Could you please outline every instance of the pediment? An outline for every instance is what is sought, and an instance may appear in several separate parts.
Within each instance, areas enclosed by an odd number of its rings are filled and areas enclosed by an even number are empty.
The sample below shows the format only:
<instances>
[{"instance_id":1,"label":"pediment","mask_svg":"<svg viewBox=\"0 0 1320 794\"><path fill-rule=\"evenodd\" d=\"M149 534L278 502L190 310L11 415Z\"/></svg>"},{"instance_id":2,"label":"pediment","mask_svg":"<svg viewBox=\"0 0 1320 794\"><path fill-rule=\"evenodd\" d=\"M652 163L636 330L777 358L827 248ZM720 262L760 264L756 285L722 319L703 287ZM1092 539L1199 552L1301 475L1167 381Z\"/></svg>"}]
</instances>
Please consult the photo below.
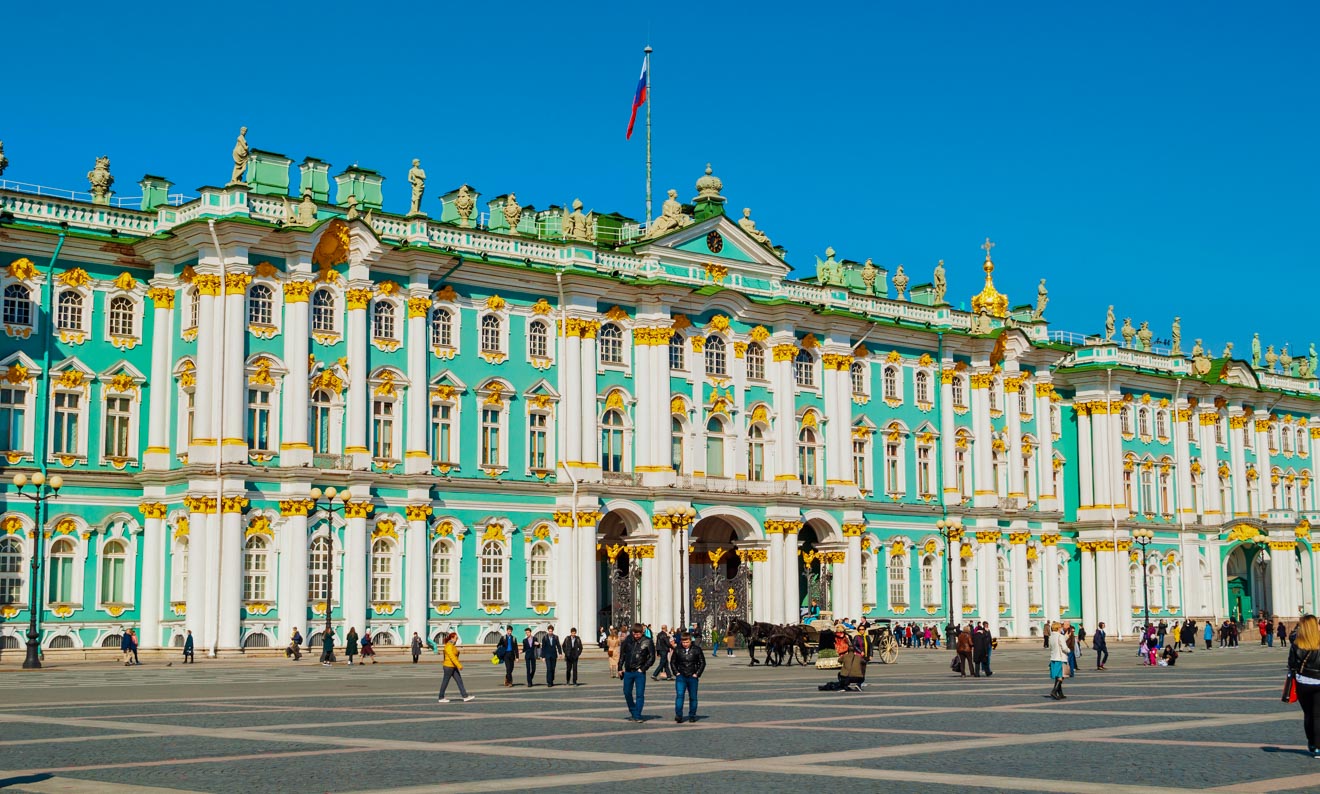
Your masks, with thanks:
<instances>
[{"instance_id":1,"label":"pediment","mask_svg":"<svg viewBox=\"0 0 1320 794\"><path fill-rule=\"evenodd\" d=\"M752 238L735 223L722 214L692 224L650 241L646 241L636 247L637 253L659 255L662 262L678 264L703 265L711 263L725 267L729 273L757 279L785 279L792 268L771 249Z\"/></svg>"}]
</instances>

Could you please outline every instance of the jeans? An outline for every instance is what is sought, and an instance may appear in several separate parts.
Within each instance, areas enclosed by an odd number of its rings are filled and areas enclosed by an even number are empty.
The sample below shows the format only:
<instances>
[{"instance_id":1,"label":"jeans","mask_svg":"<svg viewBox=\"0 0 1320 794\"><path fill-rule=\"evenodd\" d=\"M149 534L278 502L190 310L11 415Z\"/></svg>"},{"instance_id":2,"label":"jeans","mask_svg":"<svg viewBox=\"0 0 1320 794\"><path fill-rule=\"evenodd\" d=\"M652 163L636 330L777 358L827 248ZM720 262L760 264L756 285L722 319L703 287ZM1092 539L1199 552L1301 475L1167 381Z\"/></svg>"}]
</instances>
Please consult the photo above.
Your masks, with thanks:
<instances>
[{"instance_id":1,"label":"jeans","mask_svg":"<svg viewBox=\"0 0 1320 794\"><path fill-rule=\"evenodd\" d=\"M1076 655L1074 651L1069 651L1067 656L1068 656L1069 675L1071 675L1075 672L1077 668Z\"/></svg>"},{"instance_id":2,"label":"jeans","mask_svg":"<svg viewBox=\"0 0 1320 794\"><path fill-rule=\"evenodd\" d=\"M461 695L465 698L468 696L463 683L461 675L458 669L449 667L443 667L443 674L442 683L438 697L442 700L445 696L445 692L451 680L455 681L459 689Z\"/></svg>"},{"instance_id":3,"label":"jeans","mask_svg":"<svg viewBox=\"0 0 1320 794\"><path fill-rule=\"evenodd\" d=\"M578 658L574 657L572 658L566 657L566 671L565 679L566 683L576 685L578 682Z\"/></svg>"},{"instance_id":4,"label":"jeans","mask_svg":"<svg viewBox=\"0 0 1320 794\"><path fill-rule=\"evenodd\" d=\"M1271 633L1267 635L1267 641L1268 647L1274 647L1274 635ZM136 660L136 649L134 653Z\"/></svg>"},{"instance_id":5,"label":"jeans","mask_svg":"<svg viewBox=\"0 0 1320 794\"><path fill-rule=\"evenodd\" d=\"M646 671L626 671L622 673L624 697L629 711L633 719L640 720L644 704L644 695L647 677Z\"/></svg>"},{"instance_id":6,"label":"jeans","mask_svg":"<svg viewBox=\"0 0 1320 794\"><path fill-rule=\"evenodd\" d=\"M688 714L689 720L696 719L699 679L694 676L677 675L674 680L676 689L675 710L676 716L682 716L685 693L690 696L690 706Z\"/></svg>"},{"instance_id":7,"label":"jeans","mask_svg":"<svg viewBox=\"0 0 1320 794\"><path fill-rule=\"evenodd\" d=\"M1303 712L1304 718L1304 728L1308 747L1315 747L1320 739L1320 686L1297 683L1296 688L1299 704Z\"/></svg>"},{"instance_id":8,"label":"jeans","mask_svg":"<svg viewBox=\"0 0 1320 794\"><path fill-rule=\"evenodd\" d=\"M1097 669L1103 667L1107 661L1109 656L1109 653L1106 646L1100 647L1102 648L1094 649L1097 660Z\"/></svg>"},{"instance_id":9,"label":"jeans","mask_svg":"<svg viewBox=\"0 0 1320 794\"><path fill-rule=\"evenodd\" d=\"M548 686L553 686L557 662L557 657L546 657L544 660L546 671L546 680Z\"/></svg>"}]
</instances>

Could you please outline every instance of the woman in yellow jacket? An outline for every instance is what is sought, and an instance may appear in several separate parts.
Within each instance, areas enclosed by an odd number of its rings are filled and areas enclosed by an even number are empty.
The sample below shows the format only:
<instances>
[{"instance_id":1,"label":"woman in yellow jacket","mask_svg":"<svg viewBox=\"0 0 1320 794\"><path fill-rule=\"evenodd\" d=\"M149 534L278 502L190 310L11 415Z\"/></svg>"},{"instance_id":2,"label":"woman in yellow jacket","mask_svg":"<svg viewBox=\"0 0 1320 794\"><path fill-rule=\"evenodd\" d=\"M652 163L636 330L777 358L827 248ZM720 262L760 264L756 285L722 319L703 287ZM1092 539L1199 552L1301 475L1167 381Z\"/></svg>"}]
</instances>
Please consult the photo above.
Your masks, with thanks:
<instances>
[{"instance_id":1,"label":"woman in yellow jacket","mask_svg":"<svg viewBox=\"0 0 1320 794\"><path fill-rule=\"evenodd\" d=\"M459 657L457 645L457 636L456 632L449 632L446 637L443 648L443 678L438 697L438 703L445 704L451 702L444 696L451 679L455 680L462 696L464 703L473 700L474 696L469 695L465 689L460 672L462 667Z\"/></svg>"}]
</instances>

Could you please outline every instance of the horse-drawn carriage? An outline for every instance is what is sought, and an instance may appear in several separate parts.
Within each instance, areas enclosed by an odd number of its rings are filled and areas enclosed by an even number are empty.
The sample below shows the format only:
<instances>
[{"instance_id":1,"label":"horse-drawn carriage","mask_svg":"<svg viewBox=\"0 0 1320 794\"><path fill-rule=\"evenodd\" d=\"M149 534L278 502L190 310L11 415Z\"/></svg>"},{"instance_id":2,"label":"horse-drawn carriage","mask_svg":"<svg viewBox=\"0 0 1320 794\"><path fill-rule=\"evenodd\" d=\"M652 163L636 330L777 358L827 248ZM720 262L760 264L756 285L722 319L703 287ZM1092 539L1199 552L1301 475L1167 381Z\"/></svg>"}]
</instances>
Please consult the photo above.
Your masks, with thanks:
<instances>
[{"instance_id":1,"label":"horse-drawn carriage","mask_svg":"<svg viewBox=\"0 0 1320 794\"><path fill-rule=\"evenodd\" d=\"M827 622L817 620L816 624L778 625L763 622L749 623L737 617L729 621L726 631L742 636L748 650L751 665L759 664L755 651L756 647L763 647L766 652L766 663L775 666L796 660L800 666L811 662L813 654L822 647L822 635L829 648L833 646L833 630ZM867 630L869 646L880 662L887 664L897 663L898 644L892 632L889 619L877 619Z\"/></svg>"},{"instance_id":2,"label":"horse-drawn carriage","mask_svg":"<svg viewBox=\"0 0 1320 794\"><path fill-rule=\"evenodd\" d=\"M898 643L892 632L890 619L878 619L871 624L867 632L873 652L883 664L896 664L898 653Z\"/></svg>"}]
</instances>

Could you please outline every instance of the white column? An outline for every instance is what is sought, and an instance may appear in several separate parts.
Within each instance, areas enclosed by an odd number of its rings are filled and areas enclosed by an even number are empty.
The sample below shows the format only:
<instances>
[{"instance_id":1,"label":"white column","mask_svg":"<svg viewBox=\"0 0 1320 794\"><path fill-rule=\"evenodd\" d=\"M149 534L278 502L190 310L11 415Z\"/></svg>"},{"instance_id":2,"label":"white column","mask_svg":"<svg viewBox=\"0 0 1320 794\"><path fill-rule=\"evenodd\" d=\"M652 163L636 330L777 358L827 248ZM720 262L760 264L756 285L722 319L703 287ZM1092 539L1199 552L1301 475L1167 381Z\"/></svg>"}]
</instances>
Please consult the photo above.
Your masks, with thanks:
<instances>
[{"instance_id":1,"label":"white column","mask_svg":"<svg viewBox=\"0 0 1320 794\"><path fill-rule=\"evenodd\" d=\"M214 511L206 515L205 558L216 570L208 571L204 580L206 587L203 610L201 634L194 637L200 637L201 646L209 650L219 648L220 630L219 615L223 586L220 581L222 575L221 570L225 564L222 546L222 516L218 505Z\"/></svg>"},{"instance_id":2,"label":"white column","mask_svg":"<svg viewBox=\"0 0 1320 794\"><path fill-rule=\"evenodd\" d=\"M597 350L596 335L599 329L599 322L585 320L582 324L580 384L582 441L581 445L583 469L582 478L594 481L601 481L600 454L598 449L597 400Z\"/></svg>"},{"instance_id":3,"label":"white column","mask_svg":"<svg viewBox=\"0 0 1320 794\"><path fill-rule=\"evenodd\" d=\"M942 586L948 588L949 610L950 620L957 625L961 623L963 602L962 595L962 550L963 546L960 533L957 539L951 539L947 551L945 563L950 569L944 572L945 581ZM948 576L951 570L952 576Z\"/></svg>"},{"instance_id":4,"label":"white column","mask_svg":"<svg viewBox=\"0 0 1320 794\"><path fill-rule=\"evenodd\" d=\"M656 525L656 553L653 570L658 582L658 609L656 619L660 625L673 627L676 619L675 602L676 578L674 574L674 533L667 517L661 517L661 521Z\"/></svg>"},{"instance_id":5,"label":"white column","mask_svg":"<svg viewBox=\"0 0 1320 794\"><path fill-rule=\"evenodd\" d=\"M189 573L185 595L186 603L185 628L193 633L195 645L198 650L208 647L204 630L206 623L208 583L210 571L208 563L209 527L211 516L217 508L214 497L187 497L185 501L189 511L188 555L187 564Z\"/></svg>"},{"instance_id":6,"label":"white column","mask_svg":"<svg viewBox=\"0 0 1320 794\"><path fill-rule=\"evenodd\" d=\"M139 505L144 517L144 528L142 536L140 615L140 644L143 649L161 648L160 625L163 607L162 571L163 563L164 536L167 530L164 520L166 513L166 505L156 502L146 502Z\"/></svg>"},{"instance_id":7,"label":"white column","mask_svg":"<svg viewBox=\"0 0 1320 794\"><path fill-rule=\"evenodd\" d=\"M660 607L660 581L664 576L655 556L656 546L651 544L633 548L641 553L632 557L630 564L641 566L641 598L640 611L643 623L656 627L662 624L659 619ZM642 549L649 547L649 557Z\"/></svg>"},{"instance_id":8,"label":"white column","mask_svg":"<svg viewBox=\"0 0 1320 794\"><path fill-rule=\"evenodd\" d=\"M850 535L846 538L847 546L846 562L848 573L848 606L847 615L855 620L860 620L863 614L862 591L862 578L864 574L862 563L861 542L860 535ZM916 567L919 576L920 566L914 554L911 560L918 563Z\"/></svg>"},{"instance_id":9,"label":"white column","mask_svg":"<svg viewBox=\"0 0 1320 794\"><path fill-rule=\"evenodd\" d=\"M758 559L752 563L753 589L753 599L752 622L776 622L773 614L775 604L772 583L768 580L774 570L768 556L768 549L764 548L756 549Z\"/></svg>"},{"instance_id":10,"label":"white column","mask_svg":"<svg viewBox=\"0 0 1320 794\"><path fill-rule=\"evenodd\" d=\"M152 287L148 293L154 304L154 322L153 327L148 436L148 447L143 456L144 469L156 470L169 468L171 455L170 426L171 406L175 398L176 390L171 372L173 357L173 312L175 293L172 287L158 285ZM159 642L159 637L154 634L149 634L143 626L144 641Z\"/></svg>"},{"instance_id":11,"label":"white column","mask_svg":"<svg viewBox=\"0 0 1320 794\"><path fill-rule=\"evenodd\" d=\"M1079 501L1078 510L1093 509L1095 504L1093 481L1093 452L1091 446L1091 426L1089 406L1086 402L1076 401L1074 405L1077 423L1078 454L1076 464L1079 486Z\"/></svg>"},{"instance_id":12,"label":"white column","mask_svg":"<svg viewBox=\"0 0 1320 794\"><path fill-rule=\"evenodd\" d=\"M1061 509L1061 495L1054 493L1053 470L1054 461L1053 448L1053 428L1051 418L1053 407L1050 397L1052 393L1052 383L1042 382L1035 387L1035 419L1038 455L1035 468L1038 480L1038 502L1043 511Z\"/></svg>"},{"instance_id":13,"label":"white column","mask_svg":"<svg viewBox=\"0 0 1320 794\"><path fill-rule=\"evenodd\" d=\"M1114 592L1117 602L1115 609L1115 619L1122 623L1124 630L1131 625L1133 604L1129 579L1130 553L1134 544L1130 540L1122 539L1118 541L1114 556L1113 585L1112 591Z\"/></svg>"},{"instance_id":14,"label":"white column","mask_svg":"<svg viewBox=\"0 0 1320 794\"><path fill-rule=\"evenodd\" d=\"M691 348L687 367L692 378L690 399L693 410L690 432L693 460L692 471L699 472L706 476L710 476L710 472L706 471L707 464L706 451L706 433L704 405L706 401L702 388L706 385L704 347L705 337L699 334L688 337Z\"/></svg>"},{"instance_id":15,"label":"white column","mask_svg":"<svg viewBox=\"0 0 1320 794\"><path fill-rule=\"evenodd\" d=\"M1262 433L1255 433L1257 469L1260 476L1257 483L1249 483L1246 478L1245 433L1256 432L1251 427L1251 417L1240 414L1230 414L1228 421L1228 461L1233 474L1235 504L1234 513L1246 516L1248 502L1246 495L1248 488L1255 489L1268 478L1268 437ZM1258 512L1268 503L1261 501L1261 495L1259 491L1251 494Z\"/></svg>"},{"instance_id":16,"label":"white column","mask_svg":"<svg viewBox=\"0 0 1320 794\"><path fill-rule=\"evenodd\" d=\"M973 458L974 462L974 505L980 507L998 507L998 485L993 480L992 453L992 428L989 413L988 389L993 387L993 373L976 373L970 376L973 420L973 430L975 438Z\"/></svg>"},{"instance_id":17,"label":"white column","mask_svg":"<svg viewBox=\"0 0 1320 794\"><path fill-rule=\"evenodd\" d=\"M343 595L342 614L345 628L357 628L360 636L364 633L368 614L367 567L369 552L367 525L367 509L370 504L364 494L359 497L362 501L349 502L345 503L345 525L343 549L344 558L341 588Z\"/></svg>"},{"instance_id":18,"label":"white column","mask_svg":"<svg viewBox=\"0 0 1320 794\"><path fill-rule=\"evenodd\" d=\"M283 383L283 422L281 428L280 465L286 467L302 467L310 464L312 451L308 442L309 420L309 394L308 361L309 355L308 296L313 283L306 281L291 281L284 284L284 359L288 370ZM295 617L301 622L304 616L300 614Z\"/></svg>"},{"instance_id":19,"label":"white column","mask_svg":"<svg viewBox=\"0 0 1320 794\"><path fill-rule=\"evenodd\" d=\"M1000 621L998 589L998 542L1000 534L997 530L977 531L979 550L977 562L980 576L980 590L978 604L980 619L989 623L992 637L997 637Z\"/></svg>"},{"instance_id":20,"label":"white column","mask_svg":"<svg viewBox=\"0 0 1320 794\"><path fill-rule=\"evenodd\" d=\"M1022 402L1018 387L1025 377L1019 373L1010 378L1006 377L1004 383L1006 410L1006 425L1008 437L1006 464L1008 468L1008 494L1010 498L1018 498L1024 500L1018 504L1023 504L1030 488L1025 482L1022 464L1023 458L1021 439L1022 434L1021 423Z\"/></svg>"},{"instance_id":21,"label":"white column","mask_svg":"<svg viewBox=\"0 0 1320 794\"><path fill-rule=\"evenodd\" d=\"M1186 412L1185 402L1181 399L1171 409L1170 416L1172 421L1176 471L1176 483L1179 518L1188 523L1194 523L1200 507L1193 503L1191 483L1189 436L1187 424L1178 418ZM1202 484L1207 482L1211 479L1202 473Z\"/></svg>"},{"instance_id":22,"label":"white column","mask_svg":"<svg viewBox=\"0 0 1320 794\"><path fill-rule=\"evenodd\" d=\"M281 502L281 511L284 515L280 578L283 584L282 591L284 595L279 606L281 618L279 640L284 641L291 638L294 627L302 629L304 640L309 639L312 633L308 624L308 514L313 504L305 498L290 496L289 500Z\"/></svg>"},{"instance_id":23,"label":"white column","mask_svg":"<svg viewBox=\"0 0 1320 794\"><path fill-rule=\"evenodd\" d=\"M428 339L427 320L431 305L431 299L424 288L412 294L407 303L408 322L407 337L407 363L410 386L406 395L407 423L406 427L407 439L405 457L405 473L429 473L431 469L431 457L427 449L429 393L429 383L427 367Z\"/></svg>"},{"instance_id":24,"label":"white column","mask_svg":"<svg viewBox=\"0 0 1320 794\"><path fill-rule=\"evenodd\" d=\"M1044 554L1041 564L1041 571L1044 596L1043 610L1045 619L1051 621L1059 619L1060 594L1060 581L1057 573L1058 565L1058 534L1046 534L1042 539Z\"/></svg>"},{"instance_id":25,"label":"white column","mask_svg":"<svg viewBox=\"0 0 1320 794\"><path fill-rule=\"evenodd\" d=\"M247 381L244 363L246 338L245 297L251 278L249 273L231 272L226 275L225 296L222 304L224 313L223 330L225 340L221 384L224 395L221 440L222 460L227 463L247 463L248 449L244 426L247 401L246 389Z\"/></svg>"},{"instance_id":26,"label":"white column","mask_svg":"<svg viewBox=\"0 0 1320 794\"><path fill-rule=\"evenodd\" d=\"M1230 512L1233 505L1223 505L1221 498L1221 481L1218 471L1218 448L1215 443L1214 430L1217 415L1213 409L1192 415L1197 417L1200 435L1200 448L1204 477L1205 523L1218 524L1231 517Z\"/></svg>"},{"instance_id":27,"label":"white column","mask_svg":"<svg viewBox=\"0 0 1320 794\"><path fill-rule=\"evenodd\" d=\"M1113 541L1099 541L1097 545L1096 558L1097 618L1111 626L1119 621L1126 627L1130 616L1121 616L1117 614L1117 600L1115 590Z\"/></svg>"},{"instance_id":28,"label":"white column","mask_svg":"<svg viewBox=\"0 0 1320 794\"><path fill-rule=\"evenodd\" d=\"M242 511L248 501L241 497L225 497L222 506L221 525L219 579L219 630L217 648L222 649L240 649L243 571L243 542Z\"/></svg>"},{"instance_id":29,"label":"white column","mask_svg":"<svg viewBox=\"0 0 1320 794\"><path fill-rule=\"evenodd\" d=\"M221 337L216 333L216 297L222 289L219 276L208 274L198 274L192 283L198 288L199 300L194 397L194 434L189 449L189 464L213 464L218 453L220 426L215 407L218 394L217 380L220 368ZM194 630L195 643L201 636L198 630Z\"/></svg>"},{"instance_id":30,"label":"white column","mask_svg":"<svg viewBox=\"0 0 1320 794\"><path fill-rule=\"evenodd\" d=\"M1091 403L1092 446L1094 486L1093 490L1096 509L1117 510L1124 509L1121 482L1121 472L1118 480L1114 481L1111 457L1112 443L1110 432L1111 418L1108 411L1112 408L1115 412L1115 418L1122 405L1116 402L1107 405L1099 400Z\"/></svg>"},{"instance_id":31,"label":"white column","mask_svg":"<svg viewBox=\"0 0 1320 794\"><path fill-rule=\"evenodd\" d=\"M654 373L651 366L654 349L648 336L649 330L635 326L633 336L633 371L636 403L634 409L632 438L633 442L633 470L644 474L657 464L653 446L655 436L653 429L657 413L654 389Z\"/></svg>"},{"instance_id":32,"label":"white column","mask_svg":"<svg viewBox=\"0 0 1320 794\"><path fill-rule=\"evenodd\" d=\"M577 547L572 525L572 508L556 511L556 539L552 554L556 574L553 589L555 601L555 618L561 623L571 624L579 616L578 603L579 598L577 584L580 577L577 568ZM594 623L588 626L578 626L580 634L584 639L590 635L594 640L596 627ZM589 572L581 575L595 582L596 576Z\"/></svg>"},{"instance_id":33,"label":"white column","mask_svg":"<svg viewBox=\"0 0 1320 794\"><path fill-rule=\"evenodd\" d=\"M944 362L940 383L940 435L943 493L941 497L944 505L959 505L963 497L956 480L956 425L952 397L952 382L955 375L951 362Z\"/></svg>"},{"instance_id":34,"label":"white column","mask_svg":"<svg viewBox=\"0 0 1320 794\"><path fill-rule=\"evenodd\" d=\"M1081 590L1083 623L1093 633L1098 623L1104 619L1099 616L1097 585L1096 557L1094 550L1094 543L1083 543L1078 544L1078 552L1081 558L1082 584ZM1121 628L1112 624L1107 624L1111 632L1124 633ZM1049 616L1049 620L1058 620L1058 615L1057 611Z\"/></svg>"},{"instance_id":35,"label":"white column","mask_svg":"<svg viewBox=\"0 0 1320 794\"><path fill-rule=\"evenodd\" d=\"M796 457L797 425L795 407L795 383L793 375L793 362L797 349L791 333L784 335L776 335L778 343L773 346L770 376L773 394L773 402L776 419L774 424L776 481L788 483L790 488L798 488L790 484L798 482Z\"/></svg>"},{"instance_id":36,"label":"white column","mask_svg":"<svg viewBox=\"0 0 1320 794\"><path fill-rule=\"evenodd\" d=\"M583 397L580 393L581 387L581 354L579 322L576 318L567 318L560 339L559 371L561 400L558 413L562 423L558 433L562 450L559 459L567 465L577 467L583 459L581 419Z\"/></svg>"},{"instance_id":37,"label":"white column","mask_svg":"<svg viewBox=\"0 0 1320 794\"><path fill-rule=\"evenodd\" d=\"M413 504L406 507L407 527L405 540L406 548L404 562L405 568L404 607L406 622L405 643L410 642L412 633L416 632L423 638L427 637L427 621L430 595L429 552L427 533L427 517L431 511L428 504Z\"/></svg>"},{"instance_id":38,"label":"white column","mask_svg":"<svg viewBox=\"0 0 1320 794\"><path fill-rule=\"evenodd\" d=\"M676 475L673 471L670 451L672 414L670 410L671 390L671 372L669 365L668 342L673 333L667 317L664 326L655 330L655 342L650 363L653 370L652 393L655 407L650 428L653 435L653 463L666 471L660 472L660 479L664 484L674 483ZM677 611L670 616L677 620Z\"/></svg>"},{"instance_id":39,"label":"white column","mask_svg":"<svg viewBox=\"0 0 1320 794\"><path fill-rule=\"evenodd\" d=\"M766 594L770 602L765 608L768 621L778 625L784 624L784 605L787 597L783 596L785 563L785 546L781 522L773 522L766 521L765 531L770 541L768 552L768 570L772 578L767 589Z\"/></svg>"},{"instance_id":40,"label":"white column","mask_svg":"<svg viewBox=\"0 0 1320 794\"><path fill-rule=\"evenodd\" d=\"M1271 610L1275 615L1291 620L1296 620L1298 603L1295 593L1295 576L1293 568L1295 552L1290 548L1281 547L1296 545L1291 541L1271 543L1280 547L1270 549Z\"/></svg>"},{"instance_id":41,"label":"white column","mask_svg":"<svg viewBox=\"0 0 1320 794\"><path fill-rule=\"evenodd\" d=\"M784 566L783 597L783 614L781 619L784 623L796 624L800 618L801 595L799 591L799 567L801 563L798 553L799 545L798 533L802 525L801 521L791 521L785 526L783 556ZM837 601L830 606L839 617L840 605Z\"/></svg>"},{"instance_id":42,"label":"white column","mask_svg":"<svg viewBox=\"0 0 1320 794\"><path fill-rule=\"evenodd\" d=\"M1026 542L1030 537L1028 532L1012 533L1012 634L1016 637L1028 637L1030 633L1030 600L1027 582L1027 561L1026 557L1028 548Z\"/></svg>"},{"instance_id":43,"label":"white column","mask_svg":"<svg viewBox=\"0 0 1320 794\"><path fill-rule=\"evenodd\" d=\"M1256 516L1263 516L1272 506L1271 492L1272 488L1271 479L1272 457L1269 445L1270 434L1269 430L1270 416L1267 411L1261 410L1256 413L1255 428L1257 432L1256 439L1256 469L1258 476L1254 485L1257 489L1255 500ZM1243 457L1242 475L1237 474L1238 470L1235 465L1235 477L1245 481L1245 457ZM1245 426L1243 432L1251 432Z\"/></svg>"},{"instance_id":44,"label":"white column","mask_svg":"<svg viewBox=\"0 0 1320 794\"><path fill-rule=\"evenodd\" d=\"M579 594L577 626L581 635L584 631L583 626L591 627L593 634L597 629L597 574L596 555L597 527L594 519L588 524L584 522L579 528L577 540L578 546L578 570L586 574L578 576Z\"/></svg>"},{"instance_id":45,"label":"white column","mask_svg":"<svg viewBox=\"0 0 1320 794\"><path fill-rule=\"evenodd\" d=\"M352 458L353 469L369 469L371 457L367 444L367 420L371 412L371 402L367 379L368 371L366 347L368 343L366 309L371 297L369 282L355 283L346 292L347 314L346 333L349 385L346 409L347 415L347 440L344 452Z\"/></svg>"}]
</instances>

